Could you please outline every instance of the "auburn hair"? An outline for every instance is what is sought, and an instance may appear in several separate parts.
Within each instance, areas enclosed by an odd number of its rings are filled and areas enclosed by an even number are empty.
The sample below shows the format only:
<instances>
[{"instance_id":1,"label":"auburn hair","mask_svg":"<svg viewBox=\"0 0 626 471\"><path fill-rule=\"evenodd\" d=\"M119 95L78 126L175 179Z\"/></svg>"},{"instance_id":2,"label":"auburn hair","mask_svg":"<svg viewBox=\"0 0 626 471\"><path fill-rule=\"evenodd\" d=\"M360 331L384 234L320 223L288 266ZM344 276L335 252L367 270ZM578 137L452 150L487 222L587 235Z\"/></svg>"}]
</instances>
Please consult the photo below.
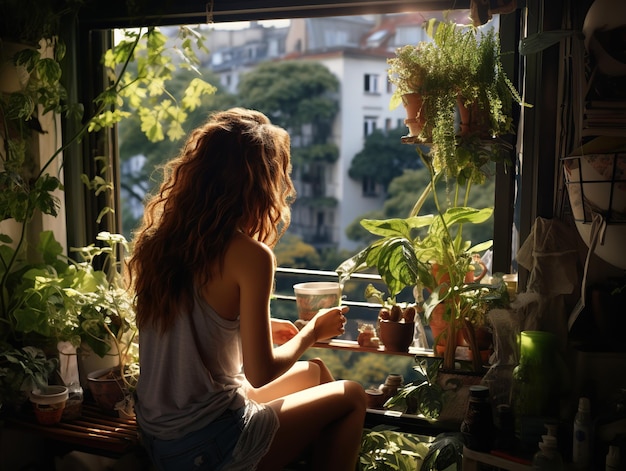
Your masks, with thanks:
<instances>
[{"instance_id":1,"label":"auburn hair","mask_svg":"<svg viewBox=\"0 0 626 471\"><path fill-rule=\"evenodd\" d=\"M272 124L265 115L257 111L240 108L213 113L204 124L191 132L179 155L164 165L164 179L157 193L147 202L142 222L135 235L132 254L129 261L129 273L136 296L137 327L152 325L164 332L172 325L177 316L192 309L194 291L208 282L212 277L211 268L217 266L222 269L226 249L235 232L239 231L273 248L290 224L290 204L296 195L290 176L290 138L285 130Z\"/></svg>"}]
</instances>

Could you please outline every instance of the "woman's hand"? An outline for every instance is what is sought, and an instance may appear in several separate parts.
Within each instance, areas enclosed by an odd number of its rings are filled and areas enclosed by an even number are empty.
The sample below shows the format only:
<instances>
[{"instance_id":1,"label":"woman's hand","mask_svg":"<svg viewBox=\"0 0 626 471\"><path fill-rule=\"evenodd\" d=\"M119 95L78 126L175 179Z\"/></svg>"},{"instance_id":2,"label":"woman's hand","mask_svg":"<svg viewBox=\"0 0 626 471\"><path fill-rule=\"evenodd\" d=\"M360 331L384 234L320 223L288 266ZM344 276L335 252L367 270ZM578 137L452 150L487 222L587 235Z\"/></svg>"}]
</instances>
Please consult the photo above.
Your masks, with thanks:
<instances>
[{"instance_id":1,"label":"woman's hand","mask_svg":"<svg viewBox=\"0 0 626 471\"><path fill-rule=\"evenodd\" d=\"M287 320L277 319L271 318L272 343L276 345L281 345L285 343L295 336L299 332L296 326L291 322Z\"/></svg>"},{"instance_id":2,"label":"woman's hand","mask_svg":"<svg viewBox=\"0 0 626 471\"><path fill-rule=\"evenodd\" d=\"M345 315L343 315L349 311L349 306L341 306L337 307L329 308L319 310L310 322L312 323L315 336L315 341L323 341L335 337L344 333L346 320Z\"/></svg>"}]
</instances>

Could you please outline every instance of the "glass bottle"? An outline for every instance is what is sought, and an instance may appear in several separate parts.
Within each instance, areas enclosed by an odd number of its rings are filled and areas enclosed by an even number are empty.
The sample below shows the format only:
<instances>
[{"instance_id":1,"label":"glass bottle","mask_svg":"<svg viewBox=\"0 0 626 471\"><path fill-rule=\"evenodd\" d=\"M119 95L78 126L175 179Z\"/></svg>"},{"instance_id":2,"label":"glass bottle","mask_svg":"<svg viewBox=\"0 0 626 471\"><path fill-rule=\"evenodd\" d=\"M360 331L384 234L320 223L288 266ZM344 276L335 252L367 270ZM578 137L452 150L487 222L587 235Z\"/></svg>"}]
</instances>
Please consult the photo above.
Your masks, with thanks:
<instances>
[{"instance_id":1,"label":"glass bottle","mask_svg":"<svg viewBox=\"0 0 626 471\"><path fill-rule=\"evenodd\" d=\"M591 430L592 426L591 422L590 405L589 399L582 396L579 400L578 410L575 417L573 429L573 441L572 458L575 470L584 470L589 468L590 460L591 438Z\"/></svg>"},{"instance_id":2,"label":"glass bottle","mask_svg":"<svg viewBox=\"0 0 626 471\"><path fill-rule=\"evenodd\" d=\"M520 337L520 355L519 364L513 369L513 378L512 401L515 418L516 434L524 446L535 446L542 435L545 423L554 418L558 418L560 414L560 396L564 378L555 335L551 333L542 331L522 331Z\"/></svg>"},{"instance_id":3,"label":"glass bottle","mask_svg":"<svg viewBox=\"0 0 626 471\"><path fill-rule=\"evenodd\" d=\"M481 452L489 452L492 448L494 436L494 426L492 410L489 398L489 390L486 386L478 385L474 385L469 387L470 396L465 416L461 424L460 430L464 438L467 448Z\"/></svg>"}]
</instances>

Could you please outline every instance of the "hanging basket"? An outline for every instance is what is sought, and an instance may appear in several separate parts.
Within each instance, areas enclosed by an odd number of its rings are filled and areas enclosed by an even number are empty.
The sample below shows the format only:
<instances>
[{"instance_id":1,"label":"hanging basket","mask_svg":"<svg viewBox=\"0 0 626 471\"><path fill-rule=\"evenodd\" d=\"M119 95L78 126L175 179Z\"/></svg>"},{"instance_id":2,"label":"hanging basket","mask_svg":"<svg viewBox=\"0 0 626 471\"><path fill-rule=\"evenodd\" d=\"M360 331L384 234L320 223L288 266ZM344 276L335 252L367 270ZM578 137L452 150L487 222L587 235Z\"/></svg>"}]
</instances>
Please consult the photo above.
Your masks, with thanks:
<instances>
[{"instance_id":1,"label":"hanging basket","mask_svg":"<svg viewBox=\"0 0 626 471\"><path fill-rule=\"evenodd\" d=\"M626 152L604 153L586 153L581 155L573 155L562 159L571 208L577 229L588 247L593 248L596 254L605 261L621 269L626 269L626 252L623 248L623 242L626 235Z\"/></svg>"}]
</instances>

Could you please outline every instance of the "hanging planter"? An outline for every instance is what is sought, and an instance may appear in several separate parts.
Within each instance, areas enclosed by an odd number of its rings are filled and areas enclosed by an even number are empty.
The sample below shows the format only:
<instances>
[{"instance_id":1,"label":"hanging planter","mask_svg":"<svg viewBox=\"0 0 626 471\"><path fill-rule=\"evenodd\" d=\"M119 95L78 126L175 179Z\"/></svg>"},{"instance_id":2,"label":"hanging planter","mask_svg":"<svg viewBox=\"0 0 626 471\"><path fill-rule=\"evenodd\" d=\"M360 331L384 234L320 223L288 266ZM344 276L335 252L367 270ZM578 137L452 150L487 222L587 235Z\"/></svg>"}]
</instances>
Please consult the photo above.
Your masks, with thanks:
<instances>
[{"instance_id":1,"label":"hanging planter","mask_svg":"<svg viewBox=\"0 0 626 471\"><path fill-rule=\"evenodd\" d=\"M621 269L626 269L626 253L623 249L623 241L626 236L626 151L609 152L610 148L616 149L616 143L621 143L622 149L625 143L624 139L598 138L580 149L572 155L562 159L571 209L579 234L590 249L603 260Z\"/></svg>"}]
</instances>

